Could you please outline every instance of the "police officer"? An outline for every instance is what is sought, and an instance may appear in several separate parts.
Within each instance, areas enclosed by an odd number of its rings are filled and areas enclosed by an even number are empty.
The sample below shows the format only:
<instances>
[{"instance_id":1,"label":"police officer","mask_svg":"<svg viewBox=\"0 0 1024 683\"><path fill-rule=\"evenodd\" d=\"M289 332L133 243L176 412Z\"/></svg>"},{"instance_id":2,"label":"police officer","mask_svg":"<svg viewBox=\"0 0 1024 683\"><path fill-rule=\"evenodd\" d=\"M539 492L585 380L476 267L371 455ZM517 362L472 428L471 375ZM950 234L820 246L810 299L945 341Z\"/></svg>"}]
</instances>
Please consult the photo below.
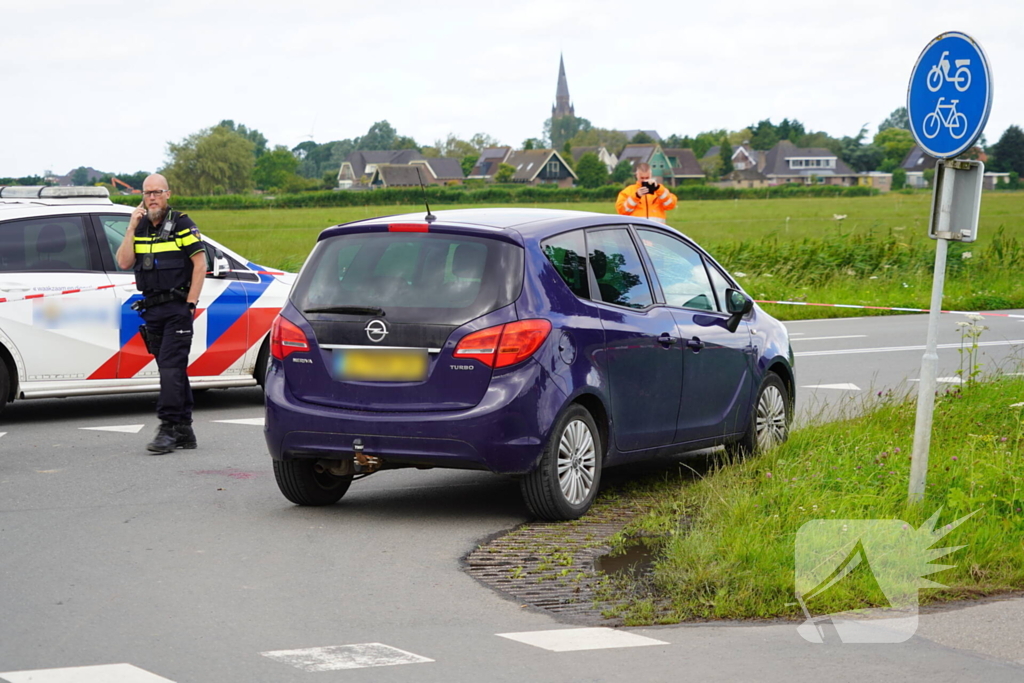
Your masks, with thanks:
<instances>
[{"instance_id":1,"label":"police officer","mask_svg":"<svg viewBox=\"0 0 1024 683\"><path fill-rule=\"evenodd\" d=\"M143 202L132 214L124 238L116 253L117 264L124 269L134 268L137 286L144 298L132 306L140 312L145 323L142 331L149 351L155 356L160 376L160 391L156 413L161 421L155 439L146 446L150 454L164 454L179 448L196 448L197 442L192 426L193 398L187 375L188 358L193 334L193 320L206 272L205 254L197 227L186 215L168 208L170 192L167 180L160 173L146 177L143 186Z\"/></svg>"}]
</instances>

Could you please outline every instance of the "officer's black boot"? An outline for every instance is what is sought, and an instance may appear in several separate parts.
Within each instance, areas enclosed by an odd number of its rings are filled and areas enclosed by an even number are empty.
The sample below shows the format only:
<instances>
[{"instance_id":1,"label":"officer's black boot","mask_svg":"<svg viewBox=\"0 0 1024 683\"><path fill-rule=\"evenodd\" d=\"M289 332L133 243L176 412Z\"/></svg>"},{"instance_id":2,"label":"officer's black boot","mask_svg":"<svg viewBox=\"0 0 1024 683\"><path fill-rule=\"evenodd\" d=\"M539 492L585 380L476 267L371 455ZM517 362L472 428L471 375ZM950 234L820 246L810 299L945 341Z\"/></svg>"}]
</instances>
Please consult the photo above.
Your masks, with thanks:
<instances>
[{"instance_id":1,"label":"officer's black boot","mask_svg":"<svg viewBox=\"0 0 1024 683\"><path fill-rule=\"evenodd\" d=\"M147 446L147 450L154 454L163 454L171 452L176 448L177 442L177 434L175 428L175 424L167 421L162 421L158 429L155 438Z\"/></svg>"},{"instance_id":2,"label":"officer's black boot","mask_svg":"<svg viewBox=\"0 0 1024 683\"><path fill-rule=\"evenodd\" d=\"M175 425L176 447L184 449L193 449L197 448L197 440L191 424L186 424L183 423Z\"/></svg>"}]
</instances>

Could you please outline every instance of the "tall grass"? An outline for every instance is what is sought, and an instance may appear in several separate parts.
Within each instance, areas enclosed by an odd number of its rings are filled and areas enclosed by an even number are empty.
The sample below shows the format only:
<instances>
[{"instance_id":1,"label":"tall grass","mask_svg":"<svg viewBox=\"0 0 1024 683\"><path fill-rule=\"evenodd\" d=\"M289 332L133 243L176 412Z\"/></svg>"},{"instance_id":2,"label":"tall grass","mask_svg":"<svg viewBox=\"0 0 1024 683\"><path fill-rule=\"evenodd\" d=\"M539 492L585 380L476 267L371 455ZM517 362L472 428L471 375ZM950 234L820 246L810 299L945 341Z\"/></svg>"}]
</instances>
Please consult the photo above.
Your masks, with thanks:
<instances>
[{"instance_id":1,"label":"tall grass","mask_svg":"<svg viewBox=\"0 0 1024 683\"><path fill-rule=\"evenodd\" d=\"M626 536L660 529L663 539L651 594L619 594L623 602L619 611L630 623L673 622L687 619L797 617L802 614L794 602L794 544L797 530L812 519L899 519L917 528L938 509L942 526L973 512L977 513L937 545L966 547L937 563L956 566L930 577L948 588L923 590L922 603L1024 589L1024 423L1020 404L1024 399L1024 379L1006 377L972 385L969 391L951 391L937 398L924 504L908 506L907 491L916 404L884 398L865 415L846 421L813 426L795 432L787 443L760 457L719 469L695 485L669 481L656 485L658 503L623 532ZM851 576L846 588L824 596L813 608L817 614L884 605L869 572Z\"/></svg>"}]
</instances>

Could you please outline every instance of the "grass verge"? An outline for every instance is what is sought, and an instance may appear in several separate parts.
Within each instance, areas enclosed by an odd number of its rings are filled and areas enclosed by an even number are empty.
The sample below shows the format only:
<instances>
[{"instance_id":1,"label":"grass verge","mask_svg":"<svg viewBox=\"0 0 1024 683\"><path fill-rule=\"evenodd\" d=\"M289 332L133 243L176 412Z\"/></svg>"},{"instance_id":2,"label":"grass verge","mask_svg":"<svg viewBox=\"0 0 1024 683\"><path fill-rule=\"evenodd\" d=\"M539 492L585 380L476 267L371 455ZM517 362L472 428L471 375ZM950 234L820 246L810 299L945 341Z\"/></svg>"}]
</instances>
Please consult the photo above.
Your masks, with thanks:
<instances>
[{"instance_id":1,"label":"grass verge","mask_svg":"<svg viewBox=\"0 0 1024 683\"><path fill-rule=\"evenodd\" d=\"M706 619L802 618L802 611L794 603L794 547L797 531L809 520L897 519L917 528L939 509L941 526L974 512L974 516L950 532L936 547L966 546L938 562L953 566L929 577L947 587L922 589L921 604L996 594L1024 588L1024 378L1007 376L942 394L937 397L925 501L921 505L907 506L907 493L916 403L885 397L859 418L813 426L794 432L787 443L759 457L713 470L692 486L676 478L651 485L658 502L621 532L615 543L621 546L633 538L659 539L653 576L643 583L619 582L608 589L619 606L608 613L631 625ZM808 605L813 615L888 605L868 570L854 573Z\"/></svg>"}]
</instances>

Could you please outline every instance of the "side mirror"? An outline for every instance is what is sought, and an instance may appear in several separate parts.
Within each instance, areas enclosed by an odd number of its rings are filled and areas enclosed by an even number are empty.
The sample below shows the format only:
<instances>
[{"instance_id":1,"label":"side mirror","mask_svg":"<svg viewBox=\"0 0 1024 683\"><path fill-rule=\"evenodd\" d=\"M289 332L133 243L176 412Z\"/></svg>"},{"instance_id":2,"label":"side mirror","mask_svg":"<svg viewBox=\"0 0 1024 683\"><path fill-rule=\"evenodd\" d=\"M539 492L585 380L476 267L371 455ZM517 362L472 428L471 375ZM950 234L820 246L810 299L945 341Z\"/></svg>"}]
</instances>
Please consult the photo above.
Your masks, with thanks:
<instances>
[{"instance_id":1,"label":"side mirror","mask_svg":"<svg viewBox=\"0 0 1024 683\"><path fill-rule=\"evenodd\" d=\"M214 248L208 245L204 245L206 253L207 271L213 278L224 278L230 271L230 264L228 260L220 250Z\"/></svg>"},{"instance_id":2,"label":"side mirror","mask_svg":"<svg viewBox=\"0 0 1024 683\"><path fill-rule=\"evenodd\" d=\"M728 287L725 294L727 312L731 314L726 324L727 328L730 332L735 332L738 327L740 320L753 309L754 303L750 297L739 291Z\"/></svg>"}]
</instances>

